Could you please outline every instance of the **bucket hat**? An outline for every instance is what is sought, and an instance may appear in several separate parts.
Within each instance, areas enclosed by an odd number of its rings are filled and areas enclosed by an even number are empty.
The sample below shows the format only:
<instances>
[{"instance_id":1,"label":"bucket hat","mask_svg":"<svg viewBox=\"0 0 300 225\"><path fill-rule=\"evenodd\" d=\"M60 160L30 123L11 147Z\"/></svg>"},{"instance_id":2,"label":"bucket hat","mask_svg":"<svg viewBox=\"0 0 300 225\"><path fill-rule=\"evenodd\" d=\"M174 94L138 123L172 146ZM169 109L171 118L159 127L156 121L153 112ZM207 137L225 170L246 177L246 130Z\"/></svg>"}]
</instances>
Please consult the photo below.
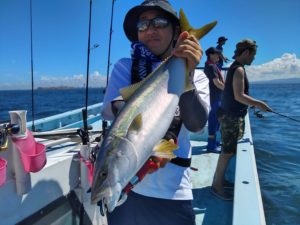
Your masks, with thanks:
<instances>
[{"instance_id":1,"label":"bucket hat","mask_svg":"<svg viewBox=\"0 0 300 225\"><path fill-rule=\"evenodd\" d=\"M179 24L179 20L176 12L169 2L165 0L147 0L145 1L139 5L134 7L128 11L125 17L123 25L124 30L127 37L131 42L137 41L138 40L137 29L137 23L141 14L146 11L155 9L160 10L166 13L170 16L170 19L176 23Z\"/></svg>"}]
</instances>

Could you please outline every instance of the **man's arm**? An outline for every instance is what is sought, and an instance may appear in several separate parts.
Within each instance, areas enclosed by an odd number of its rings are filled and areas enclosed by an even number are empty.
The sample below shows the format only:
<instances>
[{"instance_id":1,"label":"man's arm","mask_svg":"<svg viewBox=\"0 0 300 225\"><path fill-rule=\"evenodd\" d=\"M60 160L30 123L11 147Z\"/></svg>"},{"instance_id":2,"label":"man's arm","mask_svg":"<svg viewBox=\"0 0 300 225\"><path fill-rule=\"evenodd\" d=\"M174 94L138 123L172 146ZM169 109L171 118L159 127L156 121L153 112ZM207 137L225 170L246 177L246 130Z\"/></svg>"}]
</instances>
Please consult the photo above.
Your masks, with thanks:
<instances>
[{"instance_id":1,"label":"man's arm","mask_svg":"<svg viewBox=\"0 0 300 225\"><path fill-rule=\"evenodd\" d=\"M116 114L120 109L124 103L121 99L119 89L130 85L131 78L130 74L131 72L130 70L131 66L130 59L127 59L123 58L116 63L112 71L105 94L101 111L102 117L107 120L112 120L114 119Z\"/></svg>"},{"instance_id":2,"label":"man's arm","mask_svg":"<svg viewBox=\"0 0 300 225\"><path fill-rule=\"evenodd\" d=\"M221 81L219 78L219 74L218 69L216 65L209 65L211 66L207 67L207 72L209 76L212 80L214 84L218 89L223 90L224 90L224 81Z\"/></svg>"},{"instance_id":3,"label":"man's arm","mask_svg":"<svg viewBox=\"0 0 300 225\"><path fill-rule=\"evenodd\" d=\"M229 61L227 57L223 55L225 54L221 53L220 56L222 60L226 63Z\"/></svg>"},{"instance_id":4,"label":"man's arm","mask_svg":"<svg viewBox=\"0 0 300 225\"><path fill-rule=\"evenodd\" d=\"M245 84L244 83L244 71L242 67L238 67L235 71L233 78L233 88L234 96L235 100L243 104L257 107L262 111L272 111L272 109L265 103L264 102L251 97L251 96L245 94L244 91Z\"/></svg>"},{"instance_id":5,"label":"man's arm","mask_svg":"<svg viewBox=\"0 0 300 225\"><path fill-rule=\"evenodd\" d=\"M219 78L214 78L213 81L214 84L218 89L223 90L224 90L224 86L225 87L223 82L218 79Z\"/></svg>"},{"instance_id":6,"label":"man's arm","mask_svg":"<svg viewBox=\"0 0 300 225\"><path fill-rule=\"evenodd\" d=\"M196 70L194 76L193 81L195 88L194 90L183 93L181 97L179 102L180 112L180 116L184 124L187 129L193 132L197 132L201 131L204 127L207 121L210 107L209 88L209 82L205 74L201 70Z\"/></svg>"}]
</instances>

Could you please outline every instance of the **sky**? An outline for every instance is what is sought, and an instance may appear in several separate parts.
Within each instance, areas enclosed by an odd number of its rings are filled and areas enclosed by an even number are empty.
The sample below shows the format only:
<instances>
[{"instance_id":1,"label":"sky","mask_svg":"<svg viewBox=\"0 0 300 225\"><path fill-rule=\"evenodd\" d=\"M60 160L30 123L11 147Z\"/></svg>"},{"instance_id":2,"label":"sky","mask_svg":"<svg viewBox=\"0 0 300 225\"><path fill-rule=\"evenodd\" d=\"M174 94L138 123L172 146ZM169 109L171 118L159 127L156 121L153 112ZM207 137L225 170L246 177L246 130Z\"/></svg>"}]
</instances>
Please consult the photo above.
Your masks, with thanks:
<instances>
[{"instance_id":1,"label":"sky","mask_svg":"<svg viewBox=\"0 0 300 225\"><path fill-rule=\"evenodd\" d=\"M251 66L247 67L247 73L250 81L267 80L291 78L300 78L300 46L299 42L300 32L300 0L211 0L207 1L199 0L169 0L176 10L183 9L193 27L198 28L215 20L219 21L217 26L199 41L204 51L211 46L216 46L216 42L219 36L225 36L229 39L224 46L224 55L231 59L237 42L243 39L248 38L256 40L259 47L255 60ZM87 60L88 38L89 12L90 0L32 0L33 61L34 87L67 86L84 87L87 74ZM0 90L15 89L29 89L31 85L30 24L30 0L0 0ZM108 56L109 34L112 4L113 0L93 0L92 4L89 85L95 87L105 86L107 73L112 70L114 64L121 58L130 56L130 43L123 32L123 19L129 9L141 3L141 0L116 0L114 6L113 29L110 53L110 65L108 71ZM199 66L203 66L207 56L203 56ZM94 48L95 44L100 46Z\"/></svg>"}]
</instances>

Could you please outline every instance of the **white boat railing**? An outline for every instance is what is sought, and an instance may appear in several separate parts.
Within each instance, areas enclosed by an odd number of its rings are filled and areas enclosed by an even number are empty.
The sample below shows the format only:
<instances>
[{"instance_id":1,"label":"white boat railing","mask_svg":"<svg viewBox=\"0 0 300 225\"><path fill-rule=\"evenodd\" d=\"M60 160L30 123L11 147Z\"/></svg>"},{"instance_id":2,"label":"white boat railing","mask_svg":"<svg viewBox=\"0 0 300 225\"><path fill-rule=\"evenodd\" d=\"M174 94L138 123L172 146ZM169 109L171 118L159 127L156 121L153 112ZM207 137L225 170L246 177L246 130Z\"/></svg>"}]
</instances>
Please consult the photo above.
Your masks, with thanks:
<instances>
[{"instance_id":1,"label":"white boat railing","mask_svg":"<svg viewBox=\"0 0 300 225\"><path fill-rule=\"evenodd\" d=\"M63 113L48 117L41 119L35 120L35 127L36 131L47 131L57 129L61 129L77 127L81 127L82 125L82 107L81 109L77 109L73 110ZM91 123L95 121L100 119L100 111L102 104L103 103L97 103L99 104L95 104L88 107L88 123ZM30 129L32 124L31 120L30 122L27 122L26 126Z\"/></svg>"},{"instance_id":2,"label":"white boat railing","mask_svg":"<svg viewBox=\"0 0 300 225\"><path fill-rule=\"evenodd\" d=\"M245 118L246 122L244 138L239 142L237 152L235 176L234 204L233 213L233 225L264 225L266 224L262 200L257 170L255 157L252 137L249 116L248 114Z\"/></svg>"}]
</instances>

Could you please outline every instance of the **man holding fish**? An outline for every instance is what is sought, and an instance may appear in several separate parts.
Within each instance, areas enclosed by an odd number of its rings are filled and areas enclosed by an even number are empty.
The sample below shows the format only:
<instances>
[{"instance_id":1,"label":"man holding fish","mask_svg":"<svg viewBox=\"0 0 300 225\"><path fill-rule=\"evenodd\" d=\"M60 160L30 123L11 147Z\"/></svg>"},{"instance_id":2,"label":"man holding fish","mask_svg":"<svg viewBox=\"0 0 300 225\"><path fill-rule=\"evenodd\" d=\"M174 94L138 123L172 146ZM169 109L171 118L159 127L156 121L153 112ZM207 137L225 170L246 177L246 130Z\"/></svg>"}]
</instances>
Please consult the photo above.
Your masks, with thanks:
<instances>
[{"instance_id":1,"label":"man holding fish","mask_svg":"<svg viewBox=\"0 0 300 225\"><path fill-rule=\"evenodd\" d=\"M175 11L168 1L160 0L148 0L129 10L124 21L124 30L127 37L132 43L132 58L122 58L115 65L110 78L103 103L102 115L105 119L114 120L101 145L99 154L97 158L92 189L92 202L99 204L108 211L107 216L109 225L145 225L150 224L163 225L190 225L195 224L195 217L192 206L192 188L190 177L191 146L189 141L188 130L198 131L203 128L207 120L209 108L209 92L208 81L204 73L200 71L194 71L202 57L202 49L197 40L206 34L216 23L209 24L198 30L193 30L182 13L180 21ZM135 186L124 198L124 189L127 184L133 182L132 179L145 163L152 161L159 170L149 172L142 181Z\"/></svg>"}]
</instances>

